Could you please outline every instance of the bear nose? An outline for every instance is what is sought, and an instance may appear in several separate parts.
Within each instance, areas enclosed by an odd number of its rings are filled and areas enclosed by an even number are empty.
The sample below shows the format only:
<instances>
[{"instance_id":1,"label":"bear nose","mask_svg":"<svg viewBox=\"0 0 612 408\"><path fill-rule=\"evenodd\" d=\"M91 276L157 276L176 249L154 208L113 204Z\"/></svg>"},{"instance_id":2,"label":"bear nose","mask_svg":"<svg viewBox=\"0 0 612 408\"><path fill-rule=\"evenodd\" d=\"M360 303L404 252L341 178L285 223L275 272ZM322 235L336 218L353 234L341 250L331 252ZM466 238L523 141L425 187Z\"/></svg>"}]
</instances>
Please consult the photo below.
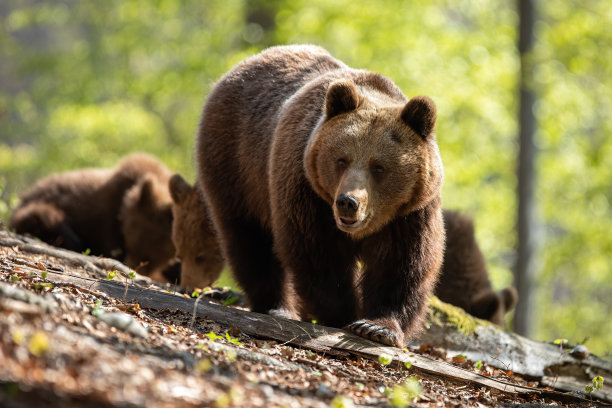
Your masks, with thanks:
<instances>
[{"instance_id":1,"label":"bear nose","mask_svg":"<svg viewBox=\"0 0 612 408\"><path fill-rule=\"evenodd\" d=\"M339 212L343 215L351 216L355 214L359 207L359 201L355 197L351 195L341 194L336 201L336 205Z\"/></svg>"}]
</instances>

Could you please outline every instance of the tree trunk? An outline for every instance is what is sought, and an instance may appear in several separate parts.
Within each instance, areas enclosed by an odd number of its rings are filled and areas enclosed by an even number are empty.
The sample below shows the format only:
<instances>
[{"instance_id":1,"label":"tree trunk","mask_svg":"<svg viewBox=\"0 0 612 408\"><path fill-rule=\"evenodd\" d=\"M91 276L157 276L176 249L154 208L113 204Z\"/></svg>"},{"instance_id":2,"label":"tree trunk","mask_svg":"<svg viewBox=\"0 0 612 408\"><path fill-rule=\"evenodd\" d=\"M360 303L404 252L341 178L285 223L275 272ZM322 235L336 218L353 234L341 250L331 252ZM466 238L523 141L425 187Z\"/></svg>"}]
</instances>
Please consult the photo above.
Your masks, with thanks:
<instances>
[{"instance_id":1,"label":"tree trunk","mask_svg":"<svg viewBox=\"0 0 612 408\"><path fill-rule=\"evenodd\" d=\"M515 270L515 282L519 296L519 301L516 308L514 322L514 329L519 335L530 336L532 329L532 322L534 309L533 302L533 293L535 285L534 257L536 244L535 240L534 197L535 172L534 165L536 153L534 141L535 120L533 110L535 98L531 85L532 71L532 59L531 52L534 40L533 29L536 11L532 0L518 0L519 22L519 41L518 45L521 63L519 115L519 146L517 175L518 179L518 216L517 220L518 242Z\"/></svg>"}]
</instances>

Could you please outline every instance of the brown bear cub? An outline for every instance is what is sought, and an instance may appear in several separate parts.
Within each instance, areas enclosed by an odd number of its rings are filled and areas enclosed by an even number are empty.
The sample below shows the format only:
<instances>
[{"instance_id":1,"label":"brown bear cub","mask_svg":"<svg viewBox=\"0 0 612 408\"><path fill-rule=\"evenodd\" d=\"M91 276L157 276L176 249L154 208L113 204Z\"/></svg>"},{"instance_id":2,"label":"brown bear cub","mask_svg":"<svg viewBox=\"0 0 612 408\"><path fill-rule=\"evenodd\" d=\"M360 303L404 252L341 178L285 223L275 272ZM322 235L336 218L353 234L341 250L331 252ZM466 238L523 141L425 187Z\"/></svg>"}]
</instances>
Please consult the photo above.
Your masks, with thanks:
<instances>
[{"instance_id":1,"label":"brown bear cub","mask_svg":"<svg viewBox=\"0 0 612 408\"><path fill-rule=\"evenodd\" d=\"M488 275L485 259L476 241L472 220L454 211L444 210L443 215L446 233L446 249L441 274L434 294L443 301L460 307L472 315L492 322L499 325L504 326L504 315L513 309L519 299L515 288L509 287L497 292L493 291Z\"/></svg>"},{"instance_id":2,"label":"brown bear cub","mask_svg":"<svg viewBox=\"0 0 612 408\"><path fill-rule=\"evenodd\" d=\"M180 283L182 287L191 288L197 287L202 288L210 285L220 276L224 263L214 230L198 185L192 186L179 174L175 174L170 178L169 187L173 202L173 214L172 237L177 257L180 261Z\"/></svg>"},{"instance_id":3,"label":"brown bear cub","mask_svg":"<svg viewBox=\"0 0 612 408\"><path fill-rule=\"evenodd\" d=\"M324 324L348 329L364 337L391 345L402 346L421 327L428 297L432 292L442 264L444 237L440 192L443 181L443 168L434 133L436 114L434 103L427 97L408 98L388 79L376 73L351 69L317 46L284 46L270 48L238 64L217 83L204 106L197 141L197 158L199 179L225 256L254 311L274 313L296 318L312 316Z\"/></svg>"},{"instance_id":4,"label":"brown bear cub","mask_svg":"<svg viewBox=\"0 0 612 408\"><path fill-rule=\"evenodd\" d=\"M154 157L144 154L133 154L126 157L113 169L84 169L52 175L37 182L34 187L21 197L21 203L12 215L9 226L18 233L32 235L50 244L79 252L90 250L92 254L109 256L121 260L126 260L127 265L146 275L151 275L165 267L170 259L174 257L174 250L170 236L172 217L172 202L167 187L170 174L167 168Z\"/></svg>"}]
</instances>

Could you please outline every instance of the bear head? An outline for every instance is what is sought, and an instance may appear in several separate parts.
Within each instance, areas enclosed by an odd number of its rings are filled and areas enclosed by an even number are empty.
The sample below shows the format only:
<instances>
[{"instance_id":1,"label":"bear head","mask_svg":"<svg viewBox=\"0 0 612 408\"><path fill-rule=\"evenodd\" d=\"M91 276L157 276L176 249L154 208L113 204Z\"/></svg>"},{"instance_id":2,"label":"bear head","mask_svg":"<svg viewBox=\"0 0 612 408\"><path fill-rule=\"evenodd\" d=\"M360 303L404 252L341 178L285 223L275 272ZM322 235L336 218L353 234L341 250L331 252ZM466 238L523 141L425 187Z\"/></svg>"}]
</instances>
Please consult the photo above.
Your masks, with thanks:
<instances>
[{"instance_id":1,"label":"bear head","mask_svg":"<svg viewBox=\"0 0 612 408\"><path fill-rule=\"evenodd\" d=\"M176 249L176 255L181 263L180 283L182 287L191 288L196 287L200 288L211 285L219 276L223 267L223 260L217 238L208 215L201 191L197 186L191 186L180 174L176 174L171 177L169 184L170 192L174 203L173 208L174 219L172 227L172 240Z\"/></svg>"},{"instance_id":2,"label":"bear head","mask_svg":"<svg viewBox=\"0 0 612 408\"><path fill-rule=\"evenodd\" d=\"M139 273L159 279L163 270L174 257L175 251L171 238L171 234L173 218L172 211L172 203L167 184L161 181L155 176L149 173L128 190L124 197L119 217L125 244L125 250L126 254L125 263Z\"/></svg>"},{"instance_id":3,"label":"bear head","mask_svg":"<svg viewBox=\"0 0 612 408\"><path fill-rule=\"evenodd\" d=\"M421 209L440 194L443 178L443 168L434 133L436 110L432 100L424 96L418 96L404 102L372 87L357 85L351 80L342 79L332 82L327 88L323 115L310 137L305 151L304 162L306 176L316 193L331 205L337 228L357 239L376 232L396 217Z\"/></svg>"},{"instance_id":4,"label":"bear head","mask_svg":"<svg viewBox=\"0 0 612 408\"><path fill-rule=\"evenodd\" d=\"M65 213L54 205L43 201L32 201L16 209L11 218L9 228L20 234L27 234L37 238L49 244L75 251L81 251L83 244L79 238L69 225L66 219Z\"/></svg>"}]
</instances>

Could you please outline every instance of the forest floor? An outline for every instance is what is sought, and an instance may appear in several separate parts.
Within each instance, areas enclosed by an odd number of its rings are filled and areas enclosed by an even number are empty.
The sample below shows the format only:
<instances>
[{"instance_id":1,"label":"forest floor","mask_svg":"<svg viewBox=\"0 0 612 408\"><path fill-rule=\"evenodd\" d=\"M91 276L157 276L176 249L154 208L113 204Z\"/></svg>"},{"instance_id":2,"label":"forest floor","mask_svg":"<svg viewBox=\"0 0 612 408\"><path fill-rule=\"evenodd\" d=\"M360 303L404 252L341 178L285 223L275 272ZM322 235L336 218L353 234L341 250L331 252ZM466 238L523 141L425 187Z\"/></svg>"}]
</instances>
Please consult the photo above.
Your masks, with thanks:
<instances>
[{"instance_id":1,"label":"forest floor","mask_svg":"<svg viewBox=\"0 0 612 408\"><path fill-rule=\"evenodd\" d=\"M322 353L266 338L249 336L236 327L223 324L176 309L148 309L67 279L60 281L50 278L50 273L101 280L108 278L67 260L43 254L26 253L15 246L0 246L0 407L303 407L401 406L436 407L486 407L599 406L586 398L570 398L568 402L537 395L509 393L419 372L410 367L384 364L348 353L343 356ZM513 373L449 355L444 349L422 345L409 351L448 362L469 370L516 384L538 386ZM128 283L185 298L190 296L138 277ZM205 301L223 303L209 297Z\"/></svg>"}]
</instances>

